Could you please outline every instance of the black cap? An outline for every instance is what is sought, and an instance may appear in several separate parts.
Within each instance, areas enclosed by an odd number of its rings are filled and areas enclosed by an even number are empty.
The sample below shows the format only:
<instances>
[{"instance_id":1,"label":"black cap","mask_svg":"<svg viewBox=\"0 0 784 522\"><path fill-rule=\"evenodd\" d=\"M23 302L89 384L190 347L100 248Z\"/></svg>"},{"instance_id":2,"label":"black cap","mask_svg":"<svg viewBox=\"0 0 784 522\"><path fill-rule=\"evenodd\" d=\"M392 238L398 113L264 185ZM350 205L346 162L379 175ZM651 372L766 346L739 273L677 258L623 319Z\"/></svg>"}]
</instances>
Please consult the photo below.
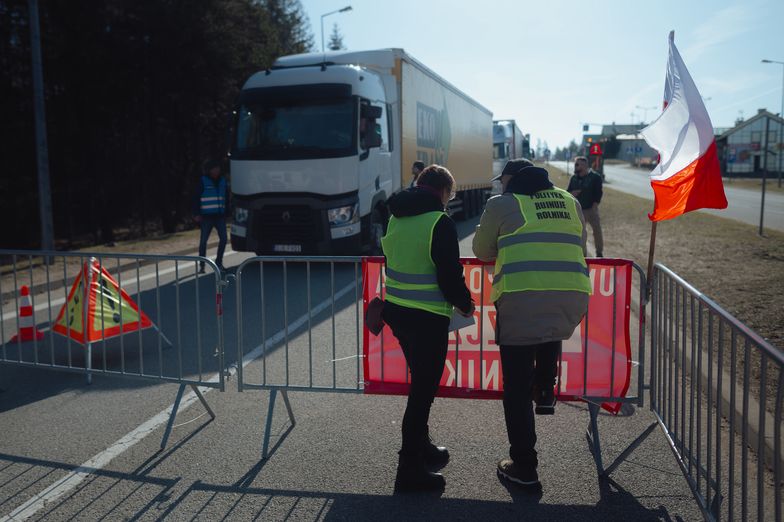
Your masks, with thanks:
<instances>
[{"instance_id":1,"label":"black cap","mask_svg":"<svg viewBox=\"0 0 784 522\"><path fill-rule=\"evenodd\" d=\"M520 159L515 159L507 161L501 174L493 178L492 181L500 180L502 176L507 175L513 176L530 172L533 171L529 169L536 169L540 171L545 171L546 175L546 170L539 167L535 167L531 161L527 159L522 158Z\"/></svg>"}]
</instances>

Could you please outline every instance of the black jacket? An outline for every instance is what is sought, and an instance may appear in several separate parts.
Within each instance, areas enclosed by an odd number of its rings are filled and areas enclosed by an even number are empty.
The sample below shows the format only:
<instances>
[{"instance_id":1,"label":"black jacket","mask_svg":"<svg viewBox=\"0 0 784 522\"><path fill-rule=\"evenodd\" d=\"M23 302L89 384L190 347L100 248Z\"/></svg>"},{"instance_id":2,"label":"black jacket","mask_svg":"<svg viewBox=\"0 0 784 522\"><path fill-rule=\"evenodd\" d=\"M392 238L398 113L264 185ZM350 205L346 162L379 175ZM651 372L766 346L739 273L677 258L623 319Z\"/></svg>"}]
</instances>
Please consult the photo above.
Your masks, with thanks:
<instances>
[{"instance_id":1,"label":"black jacket","mask_svg":"<svg viewBox=\"0 0 784 522\"><path fill-rule=\"evenodd\" d=\"M601 175L590 169L588 174L582 178L575 174L570 180L567 191L571 192L580 188L581 193L576 197L583 209L591 208L593 204L601 201L603 193L602 185L603 183Z\"/></svg>"},{"instance_id":2,"label":"black jacket","mask_svg":"<svg viewBox=\"0 0 784 522\"><path fill-rule=\"evenodd\" d=\"M438 286L448 302L466 313L471 307L471 295L465 284L462 265L459 261L459 249L456 225L450 217L445 215L439 219L434 228L431 246L431 258L436 266ZM415 188L405 190L395 195L388 200L388 205L392 215L398 218L414 216L433 211L443 211L443 205L436 195L422 189Z\"/></svg>"}]
</instances>

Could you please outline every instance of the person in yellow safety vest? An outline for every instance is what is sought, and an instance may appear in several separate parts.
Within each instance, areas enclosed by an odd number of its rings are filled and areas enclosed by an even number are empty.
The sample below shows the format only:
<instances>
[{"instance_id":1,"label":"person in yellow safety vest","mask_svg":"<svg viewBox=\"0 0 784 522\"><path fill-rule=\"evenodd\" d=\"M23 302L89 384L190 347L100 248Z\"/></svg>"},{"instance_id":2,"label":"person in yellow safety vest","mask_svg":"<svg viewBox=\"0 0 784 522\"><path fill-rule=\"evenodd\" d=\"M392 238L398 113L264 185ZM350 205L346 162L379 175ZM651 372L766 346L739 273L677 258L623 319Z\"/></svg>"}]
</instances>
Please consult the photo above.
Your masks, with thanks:
<instances>
[{"instance_id":1,"label":"person in yellow safety vest","mask_svg":"<svg viewBox=\"0 0 784 522\"><path fill-rule=\"evenodd\" d=\"M464 279L460 259L456 225L444 210L454 196L455 180L447 169L438 165L429 165L418 177L416 187L402 191L389 199L388 204L392 215L382 245L386 261L385 302L382 317L399 341L411 373L408 400L402 424L402 441L395 485L395 492L443 490L445 483L443 476L430 470L443 467L449 459L448 449L435 445L429 435L428 422L430 410L444 369L448 343L448 330L453 307L466 318L474 314L474 305Z\"/></svg>"},{"instance_id":2,"label":"person in yellow safety vest","mask_svg":"<svg viewBox=\"0 0 784 522\"><path fill-rule=\"evenodd\" d=\"M503 404L510 448L510 458L501 460L496 468L500 477L525 487L539 488L533 400L538 414L553 414L555 404L554 389L562 341L569 338L586 313L591 289L587 267L582 248L586 233L581 206L571 194L553 186L545 169L537 167L524 158L508 161L499 177L504 193L489 199L473 239L473 253L482 260L495 260L492 298L497 309L496 340L500 350L504 388Z\"/></svg>"},{"instance_id":3,"label":"person in yellow safety vest","mask_svg":"<svg viewBox=\"0 0 784 522\"><path fill-rule=\"evenodd\" d=\"M226 215L229 207L228 202L228 190L227 183L221 172L221 165L219 160L210 160L205 163L204 169L205 173L201 178L198 190L194 197L193 208L193 220L200 225L200 239L198 253L202 258L206 256L207 243L212 229L215 228L218 234L219 242L215 263L221 271L225 270L222 261L227 242L226 221ZM199 264L199 273L205 273L205 264L202 260Z\"/></svg>"}]
</instances>

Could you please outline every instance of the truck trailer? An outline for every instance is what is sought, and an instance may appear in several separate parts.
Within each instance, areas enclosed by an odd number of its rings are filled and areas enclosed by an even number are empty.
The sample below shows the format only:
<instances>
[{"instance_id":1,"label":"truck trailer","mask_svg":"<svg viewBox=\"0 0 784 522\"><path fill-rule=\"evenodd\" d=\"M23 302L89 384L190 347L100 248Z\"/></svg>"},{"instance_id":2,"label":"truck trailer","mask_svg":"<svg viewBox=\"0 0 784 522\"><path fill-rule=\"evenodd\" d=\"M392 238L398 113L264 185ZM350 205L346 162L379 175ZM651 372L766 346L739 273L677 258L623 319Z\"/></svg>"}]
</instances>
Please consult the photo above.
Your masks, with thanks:
<instances>
[{"instance_id":1,"label":"truck trailer","mask_svg":"<svg viewBox=\"0 0 784 522\"><path fill-rule=\"evenodd\" d=\"M479 214L490 189L492 173L492 116L491 112L399 48L364 51L342 51L294 55L279 58L270 69L251 75L242 89L235 109L230 160L231 186L234 214L231 235L232 249L260 254L341 254L378 253L388 218L387 199L410 183L412 163L417 160L447 166L457 181L457 196L449 210L462 218Z\"/></svg>"}]
</instances>

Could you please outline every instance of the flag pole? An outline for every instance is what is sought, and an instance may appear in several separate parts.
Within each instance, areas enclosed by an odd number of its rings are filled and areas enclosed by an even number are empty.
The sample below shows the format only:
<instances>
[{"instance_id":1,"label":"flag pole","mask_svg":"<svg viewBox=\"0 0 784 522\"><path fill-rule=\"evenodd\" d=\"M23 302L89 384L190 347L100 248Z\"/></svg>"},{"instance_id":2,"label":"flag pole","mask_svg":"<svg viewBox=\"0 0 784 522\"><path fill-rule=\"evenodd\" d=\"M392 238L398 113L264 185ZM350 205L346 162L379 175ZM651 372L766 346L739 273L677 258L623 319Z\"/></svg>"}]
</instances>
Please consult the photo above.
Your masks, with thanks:
<instances>
[{"instance_id":1,"label":"flag pole","mask_svg":"<svg viewBox=\"0 0 784 522\"><path fill-rule=\"evenodd\" d=\"M650 299L652 292L652 282L654 263L653 264L654 257L657 226L657 222L653 221L651 224L651 232L649 248L648 262L648 266L646 280L646 301Z\"/></svg>"}]
</instances>

